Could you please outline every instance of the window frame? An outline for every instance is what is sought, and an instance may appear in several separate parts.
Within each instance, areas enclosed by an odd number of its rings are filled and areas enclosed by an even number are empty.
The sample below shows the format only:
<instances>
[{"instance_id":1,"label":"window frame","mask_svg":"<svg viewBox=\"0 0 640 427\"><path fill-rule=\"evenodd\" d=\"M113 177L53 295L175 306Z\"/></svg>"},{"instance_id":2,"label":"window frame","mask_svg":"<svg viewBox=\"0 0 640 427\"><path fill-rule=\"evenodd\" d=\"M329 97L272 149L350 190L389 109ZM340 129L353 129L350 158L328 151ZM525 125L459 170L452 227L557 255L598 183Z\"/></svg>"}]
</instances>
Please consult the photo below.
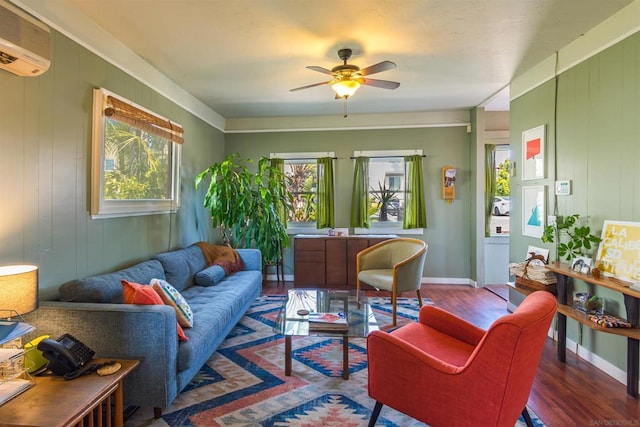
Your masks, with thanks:
<instances>
[{"instance_id":1,"label":"window frame","mask_svg":"<svg viewBox=\"0 0 640 427\"><path fill-rule=\"evenodd\" d=\"M296 160L309 160L309 163L315 161L319 158L330 157L335 158L335 152L285 152L281 153L270 153L270 158L275 158L284 160L286 165L288 159L289 161ZM327 234L328 228L316 229L317 221L311 221L304 223L295 223L287 221L287 234ZM317 196L317 186L316 188L316 198Z\"/></svg>"},{"instance_id":2,"label":"window frame","mask_svg":"<svg viewBox=\"0 0 640 427\"><path fill-rule=\"evenodd\" d=\"M170 182L170 197L165 199L105 200L104 196L105 160L104 133L107 120L104 111L107 97L110 96L128 104L140 110L164 120L169 120L153 112L103 88L95 88L93 92L92 151L91 194L91 219L98 219L170 213L176 213L180 206L180 184L181 144L170 141L171 147L170 164L168 169Z\"/></svg>"},{"instance_id":3,"label":"window frame","mask_svg":"<svg viewBox=\"0 0 640 427\"><path fill-rule=\"evenodd\" d=\"M403 229L403 221L395 221L393 222L371 222L369 228L355 227L354 230L354 234L357 235L378 234L393 234L416 235L422 235L424 228ZM376 150L354 151L353 156L354 157L384 158L403 157L413 155L423 155L423 150L419 149L413 149L411 150Z\"/></svg>"}]
</instances>

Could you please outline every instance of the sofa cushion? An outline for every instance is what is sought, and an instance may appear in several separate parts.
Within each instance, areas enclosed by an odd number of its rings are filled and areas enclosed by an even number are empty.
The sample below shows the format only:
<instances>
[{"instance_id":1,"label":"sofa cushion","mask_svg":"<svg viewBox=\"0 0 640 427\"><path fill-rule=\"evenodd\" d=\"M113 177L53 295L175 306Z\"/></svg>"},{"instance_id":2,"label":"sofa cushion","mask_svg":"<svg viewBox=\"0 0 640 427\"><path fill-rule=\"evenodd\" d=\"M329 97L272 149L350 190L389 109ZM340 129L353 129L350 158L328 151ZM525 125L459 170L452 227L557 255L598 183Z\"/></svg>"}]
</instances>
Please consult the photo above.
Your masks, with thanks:
<instances>
[{"instance_id":1,"label":"sofa cushion","mask_svg":"<svg viewBox=\"0 0 640 427\"><path fill-rule=\"evenodd\" d=\"M147 284L153 278L158 278L165 279L164 271L161 263L155 260L148 260L127 268L111 273L99 275L77 280L63 284L59 289L59 296L60 300L68 302L107 303L123 303L123 288L121 282L122 279L133 282Z\"/></svg>"},{"instance_id":2,"label":"sofa cushion","mask_svg":"<svg viewBox=\"0 0 640 427\"><path fill-rule=\"evenodd\" d=\"M186 248L168 252L157 254L152 258L161 262L164 272L164 277L158 277L167 281L176 289L181 292L194 284L194 275L207 267L201 250L198 246L193 245Z\"/></svg>"},{"instance_id":3,"label":"sofa cushion","mask_svg":"<svg viewBox=\"0 0 640 427\"><path fill-rule=\"evenodd\" d=\"M197 320L189 331L190 342L182 344L179 349L177 367L179 372L202 363L202 354L210 352L211 341L216 337L224 336L230 323L235 323L235 317L244 312L244 307L253 300L259 292L262 282L262 276L260 271L240 271L226 277L215 286L206 287L194 286L183 292L183 296L187 299Z\"/></svg>"},{"instance_id":4,"label":"sofa cushion","mask_svg":"<svg viewBox=\"0 0 640 427\"><path fill-rule=\"evenodd\" d=\"M216 284L220 282L226 275L225 271L222 266L217 265L213 265L197 273L194 278L195 284L201 286L211 286Z\"/></svg>"},{"instance_id":5,"label":"sofa cushion","mask_svg":"<svg viewBox=\"0 0 640 427\"><path fill-rule=\"evenodd\" d=\"M164 303L156 291L151 286L143 285L125 280L122 281L124 303L127 304L152 305L164 305ZM176 323L177 327L177 332L179 340L185 342L189 340L179 323Z\"/></svg>"},{"instance_id":6,"label":"sofa cushion","mask_svg":"<svg viewBox=\"0 0 640 427\"><path fill-rule=\"evenodd\" d=\"M171 306L175 309L178 322L183 328L191 328L193 325L193 314L189 305L182 295L172 286L167 281L153 278L150 283L151 287L155 290L165 304Z\"/></svg>"}]
</instances>

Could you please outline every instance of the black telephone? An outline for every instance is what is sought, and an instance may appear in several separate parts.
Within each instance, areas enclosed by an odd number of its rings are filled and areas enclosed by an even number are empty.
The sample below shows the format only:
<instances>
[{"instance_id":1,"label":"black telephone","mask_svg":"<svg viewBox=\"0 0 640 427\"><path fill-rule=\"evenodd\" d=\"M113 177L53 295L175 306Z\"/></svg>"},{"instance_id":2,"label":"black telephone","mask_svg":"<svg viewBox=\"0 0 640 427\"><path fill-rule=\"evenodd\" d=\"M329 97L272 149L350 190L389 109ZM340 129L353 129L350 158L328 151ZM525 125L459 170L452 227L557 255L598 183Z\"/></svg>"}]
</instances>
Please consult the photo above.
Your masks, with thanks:
<instances>
[{"instance_id":1,"label":"black telephone","mask_svg":"<svg viewBox=\"0 0 640 427\"><path fill-rule=\"evenodd\" d=\"M56 340L48 339L44 339L38 343L37 349L41 351L43 356L48 360L47 369L57 375L65 375L79 370L93 358L96 353L80 341L69 334L64 334Z\"/></svg>"}]
</instances>

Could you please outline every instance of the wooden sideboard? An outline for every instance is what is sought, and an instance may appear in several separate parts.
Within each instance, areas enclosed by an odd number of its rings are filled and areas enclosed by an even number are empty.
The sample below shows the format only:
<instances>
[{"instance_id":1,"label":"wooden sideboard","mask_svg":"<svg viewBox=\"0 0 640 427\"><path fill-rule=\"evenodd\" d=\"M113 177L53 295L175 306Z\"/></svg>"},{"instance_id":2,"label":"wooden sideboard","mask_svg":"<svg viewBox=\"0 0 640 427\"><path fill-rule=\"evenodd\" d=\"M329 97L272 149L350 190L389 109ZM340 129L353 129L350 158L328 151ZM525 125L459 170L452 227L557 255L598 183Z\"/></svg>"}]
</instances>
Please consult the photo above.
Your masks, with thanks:
<instances>
[{"instance_id":1,"label":"wooden sideboard","mask_svg":"<svg viewBox=\"0 0 640 427\"><path fill-rule=\"evenodd\" d=\"M396 237L395 235L366 235L344 236L308 235L296 235L294 239L294 287L356 287L356 256L362 250L377 243Z\"/></svg>"}]
</instances>

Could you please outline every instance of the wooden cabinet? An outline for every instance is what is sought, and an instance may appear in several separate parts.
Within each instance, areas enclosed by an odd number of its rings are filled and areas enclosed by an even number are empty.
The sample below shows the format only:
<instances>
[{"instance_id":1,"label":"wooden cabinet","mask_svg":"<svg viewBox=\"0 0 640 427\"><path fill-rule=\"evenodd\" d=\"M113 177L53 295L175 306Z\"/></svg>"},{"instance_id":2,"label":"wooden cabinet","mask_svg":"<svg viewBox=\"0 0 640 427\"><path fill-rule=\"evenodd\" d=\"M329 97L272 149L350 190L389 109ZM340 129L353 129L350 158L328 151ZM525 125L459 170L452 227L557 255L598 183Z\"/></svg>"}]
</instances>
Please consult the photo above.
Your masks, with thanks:
<instances>
[{"instance_id":1,"label":"wooden cabinet","mask_svg":"<svg viewBox=\"0 0 640 427\"><path fill-rule=\"evenodd\" d=\"M304 287L356 287L356 259L357 253L366 248L382 241L397 237L393 235L347 236L302 235L294 237L294 286L299 288Z\"/></svg>"}]
</instances>

